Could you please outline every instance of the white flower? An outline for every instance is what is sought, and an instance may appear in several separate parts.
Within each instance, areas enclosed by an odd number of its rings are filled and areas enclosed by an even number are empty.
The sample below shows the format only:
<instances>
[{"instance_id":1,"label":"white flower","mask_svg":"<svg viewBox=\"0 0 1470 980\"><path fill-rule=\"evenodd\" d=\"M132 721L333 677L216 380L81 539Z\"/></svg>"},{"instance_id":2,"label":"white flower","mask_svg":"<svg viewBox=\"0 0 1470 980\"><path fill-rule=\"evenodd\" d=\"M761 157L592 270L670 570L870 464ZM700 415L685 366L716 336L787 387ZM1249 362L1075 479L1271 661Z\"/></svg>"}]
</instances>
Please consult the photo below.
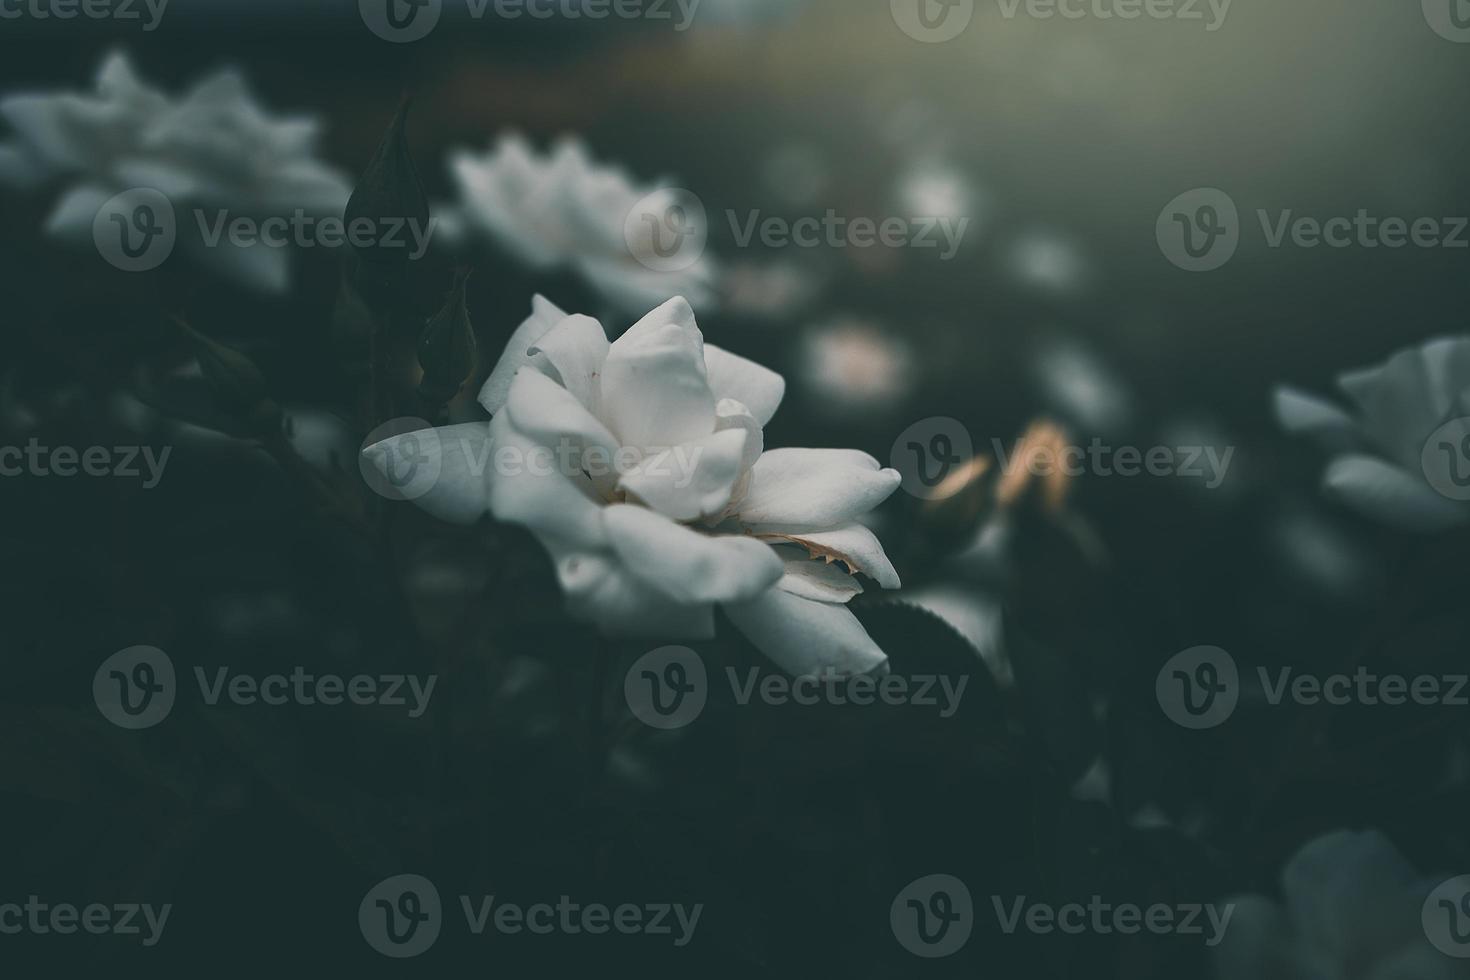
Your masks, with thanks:
<instances>
[{"instance_id":1,"label":"white flower","mask_svg":"<svg viewBox=\"0 0 1470 980\"><path fill-rule=\"evenodd\" d=\"M871 324L850 320L838 320L808 330L802 338L799 359L801 380L824 409L839 415L851 412L886 410L901 402L912 392L918 371L917 360L907 343Z\"/></svg>"},{"instance_id":2,"label":"white flower","mask_svg":"<svg viewBox=\"0 0 1470 980\"><path fill-rule=\"evenodd\" d=\"M314 158L319 125L307 117L273 118L253 99L239 73L226 69L203 80L178 100L143 84L124 55L107 55L98 72L95 93L20 93L0 98L0 113L15 134L0 145L0 182L28 189L53 180L71 181L46 223L48 233L61 239L91 243L93 222L101 206L124 189L149 188L162 192L175 207L181 232L194 223L180 209L187 206L229 210L231 217L291 217L298 208L311 215L340 215L351 189L341 173ZM215 248L204 248L200 239L182 236L200 261L247 285L278 292L287 285L289 252L281 248L232 248L226 235Z\"/></svg>"},{"instance_id":3,"label":"white flower","mask_svg":"<svg viewBox=\"0 0 1470 980\"><path fill-rule=\"evenodd\" d=\"M451 156L450 169L459 189L459 215L449 215L452 224L483 233L537 270L571 266L621 313L640 313L673 294L685 295L702 308L712 300L713 269L700 252L707 230L697 209L680 210L679 249L688 251L670 264L667 254L659 255L648 231L637 227L638 235L628 235L629 218L636 211L663 214L658 195L669 194L670 205L677 204L674 191L657 186L637 187L623 171L594 164L580 140L568 138L557 143L547 155L539 155L523 137L512 135L501 138L493 150L481 157L462 150Z\"/></svg>"},{"instance_id":4,"label":"white flower","mask_svg":"<svg viewBox=\"0 0 1470 980\"><path fill-rule=\"evenodd\" d=\"M1088 276L1087 264L1073 241L1044 232L1033 231L1022 236L1012 247L1009 263L1012 273L1024 283L1057 293L1065 293L1076 289Z\"/></svg>"},{"instance_id":5,"label":"white flower","mask_svg":"<svg viewBox=\"0 0 1470 980\"><path fill-rule=\"evenodd\" d=\"M1357 419L1330 403L1287 387L1276 390L1275 409L1280 423L1290 432L1311 435L1339 454L1329 466L1324 480L1328 494L1367 516L1402 529L1417 532L1433 532L1464 524L1470 516L1466 469L1470 467L1470 423L1459 421L1470 417L1470 338L1438 340L1399 352L1381 366L1345 374L1337 380L1358 411Z\"/></svg>"},{"instance_id":6,"label":"white flower","mask_svg":"<svg viewBox=\"0 0 1470 980\"><path fill-rule=\"evenodd\" d=\"M1430 946L1421 920L1423 904L1435 883L1419 877L1387 838L1374 831L1358 833L1338 831L1308 843L1291 858L1282 875L1283 905L1258 895L1234 899L1235 911L1216 953L1220 980L1444 980L1464 976L1464 965Z\"/></svg>"},{"instance_id":7,"label":"white flower","mask_svg":"<svg viewBox=\"0 0 1470 980\"><path fill-rule=\"evenodd\" d=\"M416 502L433 515L463 524L487 514L528 527L550 551L571 611L613 635L646 635L677 639L711 638L716 604L751 641L792 675L873 671L887 660L845 604L863 589L850 571L860 570L888 589L901 584L880 543L860 520L897 489L901 477L864 453L844 450L764 449L763 430L784 397L784 380L764 367L703 342L689 303L680 297L658 307L610 344L596 319L567 315L539 296L532 315L517 331L479 396L493 420L394 437L364 451L381 473L390 477L397 461L418 455L437 476Z\"/></svg>"}]
</instances>

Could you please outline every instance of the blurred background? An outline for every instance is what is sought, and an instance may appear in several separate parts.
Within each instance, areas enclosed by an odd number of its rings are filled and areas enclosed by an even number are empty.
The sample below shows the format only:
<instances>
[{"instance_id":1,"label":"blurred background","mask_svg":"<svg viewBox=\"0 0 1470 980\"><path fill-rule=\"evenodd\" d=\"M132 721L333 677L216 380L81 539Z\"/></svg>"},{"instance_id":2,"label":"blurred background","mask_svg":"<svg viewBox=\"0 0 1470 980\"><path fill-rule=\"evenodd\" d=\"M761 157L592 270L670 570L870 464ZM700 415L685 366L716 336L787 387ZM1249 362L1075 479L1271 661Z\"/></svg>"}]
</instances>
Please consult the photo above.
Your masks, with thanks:
<instances>
[{"instance_id":1,"label":"blurred background","mask_svg":"<svg viewBox=\"0 0 1470 980\"><path fill-rule=\"evenodd\" d=\"M662 179L696 194L710 215L708 255L721 271L718 300L696 310L706 339L781 371L789 390L766 444L861 447L889 465L899 433L928 418L957 419L982 457L1050 419L1081 441L1234 449L1225 481L1082 478L1068 489L1067 517L1019 509L993 548L994 487L975 487L947 509L899 494L878 528L913 597L949 626L864 616L897 667L946 664L985 688L958 723L724 710L685 738L618 741L590 776L582 726L594 633L564 621L545 557L519 530L492 525L456 538L412 512L397 519L393 573L303 507L270 457L195 420L180 422L139 387L170 354L175 318L255 359L287 413L295 446L313 466L355 478L354 377L334 367L340 257L297 254L289 289L267 296L183 267L135 277L42 234L55 194L0 186L0 403L7 443L172 444L171 477L153 492L105 481L4 481L9 753L0 805L19 818L0 868L19 894L157 894L178 904L171 935L145 958L163 976L197 968L440 976L450 970L646 970L649 974L1060 977L1211 976L1208 952L1181 937L1003 936L984 896L1113 894L1146 903L1274 892L1282 863L1307 840L1336 827L1380 827L1422 871L1470 863L1464 816L1464 718L1262 712L1218 732L1184 733L1157 714L1152 677L1169 655L1208 642L1251 664L1339 665L1357 654L1464 664L1458 539L1405 539L1320 496L1321 452L1281 431L1271 405L1280 383L1331 396L1338 376L1431 338L1464 332L1467 249L1270 247L1256 213L1449 219L1470 211L1465 154L1469 47L1437 35L1416 3L1240 0L1195 20L1039 17L981 0L963 34L941 44L909 37L887 0L701 0L686 30L671 20L474 17L456 0L424 40L389 44L366 27L356 0L172 0L155 31L115 21L0 20L0 94L89 89L106 53L123 51L146 84L177 94L223 66L237 66L269 112L321 119L319 157L356 182L403 98L412 97L408 140L431 201L454 199L449 158L518 131L540 149L569 134L643 185ZM286 725L217 713L129 738L98 719L86 696L97 662L136 642L170 649L178 663L410 667L426 656L455 684L426 724L407 732L301 712ZM639 942L450 940L421 961L390 963L360 941L356 898L383 876L421 868L447 894L514 892L707 902L707 931L687 951ZM468 304L487 371L538 291L617 330L632 322L566 269L528 270L494 250L453 256L474 269ZM968 217L960 250L742 247L724 215L820 216L830 209L848 217ZM977 936L955 957L920 961L892 942L888 902L908 880L941 871L967 879L977 904ZM1155 234L1161 211L1180 193L1219 187L1240 209L1240 246L1223 268L1192 274L1170 263ZM0 954L105 969L121 954L102 942L18 944L0 936ZM741 642L721 638L715 662L756 662Z\"/></svg>"}]
</instances>

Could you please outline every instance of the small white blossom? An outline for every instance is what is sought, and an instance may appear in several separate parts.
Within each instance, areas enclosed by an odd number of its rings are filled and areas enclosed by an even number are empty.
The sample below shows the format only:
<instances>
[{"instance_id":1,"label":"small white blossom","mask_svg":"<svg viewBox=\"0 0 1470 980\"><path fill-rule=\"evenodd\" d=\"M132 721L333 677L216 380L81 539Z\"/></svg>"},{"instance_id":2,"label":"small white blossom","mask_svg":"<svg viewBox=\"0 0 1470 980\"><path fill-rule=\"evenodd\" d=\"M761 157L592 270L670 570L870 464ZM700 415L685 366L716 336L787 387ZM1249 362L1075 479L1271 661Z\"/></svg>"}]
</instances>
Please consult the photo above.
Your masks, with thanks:
<instances>
[{"instance_id":1,"label":"small white blossom","mask_svg":"<svg viewBox=\"0 0 1470 980\"><path fill-rule=\"evenodd\" d=\"M713 299L714 268L702 254L677 262L682 268L668 269L652 240L630 239L627 222L636 211L661 212L647 203L666 188L656 185L637 187L622 170L594 164L580 140L563 139L543 156L519 135L507 135L482 157L463 150L451 156L450 168L459 191L459 202L446 216L452 225L483 234L535 269L571 267L621 313L641 313L674 293L683 295L702 308ZM708 229L701 214L680 211L679 219L689 223L677 232L702 240Z\"/></svg>"},{"instance_id":2,"label":"small white blossom","mask_svg":"<svg viewBox=\"0 0 1470 980\"><path fill-rule=\"evenodd\" d=\"M1311 436L1338 454L1325 472L1327 494L1369 517L1404 530L1427 533L1462 525L1470 519L1470 407L1470 338L1440 339L1396 354L1381 366L1342 375L1337 381L1357 410L1356 418L1331 403L1290 388L1279 388L1274 398L1277 418L1289 432Z\"/></svg>"},{"instance_id":3,"label":"small white blossom","mask_svg":"<svg viewBox=\"0 0 1470 980\"><path fill-rule=\"evenodd\" d=\"M594 318L567 315L539 296L532 315L517 331L479 396L492 420L406 434L368 447L365 458L390 479L397 461L417 456L436 477L415 503L442 519L471 524L487 514L528 527L550 551L571 612L613 634L699 640L713 636L716 604L755 645L791 674L858 673L881 668L887 660L845 604L863 590L853 573L860 570L886 589L901 584L879 541L861 520L896 490L901 476L860 451L765 448L763 431L785 396L782 376L703 341L688 301L677 297L648 314L612 344Z\"/></svg>"},{"instance_id":4,"label":"small white blossom","mask_svg":"<svg viewBox=\"0 0 1470 980\"><path fill-rule=\"evenodd\" d=\"M56 92L11 94L0 100L0 114L14 134L0 145L0 183L30 189L55 180L68 182L46 225L47 233L62 240L90 243L95 215L110 198L127 189L148 188L161 192L174 205L182 233L192 222L184 209L196 207L228 211L232 217L292 217L297 210L316 216L339 216L351 190L342 173L315 159L319 125L311 117L271 117L253 98L240 74L227 69L202 80L178 100L142 83L124 54L112 53L102 61L93 93ZM289 251L281 248L236 248L226 239L207 249L197 237L180 235L201 262L241 283L274 292L286 288L289 271Z\"/></svg>"},{"instance_id":5,"label":"small white blossom","mask_svg":"<svg viewBox=\"0 0 1470 980\"><path fill-rule=\"evenodd\" d=\"M838 415L854 412L874 412L892 408L912 393L918 374L917 358L904 340L868 323L851 320L839 320L812 328L805 333L800 344L799 360L801 381L823 409Z\"/></svg>"},{"instance_id":6,"label":"small white blossom","mask_svg":"<svg viewBox=\"0 0 1470 980\"><path fill-rule=\"evenodd\" d=\"M1234 913L1215 955L1220 980L1447 980L1465 976L1464 961L1452 959L1429 944L1421 918L1423 905L1436 883L1420 877L1390 842L1379 833L1337 831L1308 843L1291 858L1282 874L1282 904L1258 895L1233 899Z\"/></svg>"}]
</instances>

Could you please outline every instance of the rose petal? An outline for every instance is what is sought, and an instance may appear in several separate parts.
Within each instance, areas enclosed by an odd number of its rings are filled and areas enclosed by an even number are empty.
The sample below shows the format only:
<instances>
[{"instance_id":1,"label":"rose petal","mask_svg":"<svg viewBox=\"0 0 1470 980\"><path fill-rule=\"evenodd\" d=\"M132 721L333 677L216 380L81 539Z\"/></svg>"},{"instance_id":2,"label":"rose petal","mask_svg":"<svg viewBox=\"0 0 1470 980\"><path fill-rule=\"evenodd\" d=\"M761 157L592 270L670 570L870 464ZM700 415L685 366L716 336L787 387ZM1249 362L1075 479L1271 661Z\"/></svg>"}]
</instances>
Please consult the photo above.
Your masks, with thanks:
<instances>
[{"instance_id":1,"label":"rose petal","mask_svg":"<svg viewBox=\"0 0 1470 980\"><path fill-rule=\"evenodd\" d=\"M1292 923L1306 946L1335 953L1343 968L1370 963L1419 934L1422 894L1417 902L1409 897L1419 876L1388 839L1376 831L1358 832L1339 831L1309 842L1292 857L1282 874L1283 892Z\"/></svg>"},{"instance_id":2,"label":"rose petal","mask_svg":"<svg viewBox=\"0 0 1470 980\"><path fill-rule=\"evenodd\" d=\"M483 421L399 435L365 448L362 453L389 482L411 497L413 503L439 520L461 525L474 524L489 512L490 501L489 488L490 426Z\"/></svg>"},{"instance_id":3,"label":"rose petal","mask_svg":"<svg viewBox=\"0 0 1470 980\"><path fill-rule=\"evenodd\" d=\"M490 422L490 433L493 440L490 486L490 509L499 520L526 526L548 547L593 549L605 546L607 542L601 519L601 506L590 481L580 473L564 473L553 450L519 431L511 421L511 412L500 412Z\"/></svg>"},{"instance_id":4,"label":"rose petal","mask_svg":"<svg viewBox=\"0 0 1470 980\"><path fill-rule=\"evenodd\" d=\"M714 638L713 603L682 603L668 596L633 574L616 556L605 553L573 553L557 560L558 573L567 601L568 610L574 617L594 623L606 634L613 636L656 636L667 639L705 640Z\"/></svg>"},{"instance_id":5,"label":"rose petal","mask_svg":"<svg viewBox=\"0 0 1470 980\"><path fill-rule=\"evenodd\" d=\"M783 554L785 573L776 586L794 595L822 602L844 604L863 592L861 584L841 566L810 558L799 554ZM792 549L782 548L783 552L792 552Z\"/></svg>"},{"instance_id":6,"label":"rose petal","mask_svg":"<svg viewBox=\"0 0 1470 980\"><path fill-rule=\"evenodd\" d=\"M1348 435L1357 430L1357 424L1351 416L1330 402L1288 387L1278 387L1274 393L1274 410L1279 424L1289 433L1332 438Z\"/></svg>"},{"instance_id":7,"label":"rose petal","mask_svg":"<svg viewBox=\"0 0 1470 980\"><path fill-rule=\"evenodd\" d=\"M618 485L661 514L678 521L690 521L714 517L721 514L729 503L735 483L741 478L746 434L742 428L715 433L697 441L650 456L622 477Z\"/></svg>"},{"instance_id":8,"label":"rose petal","mask_svg":"<svg viewBox=\"0 0 1470 980\"><path fill-rule=\"evenodd\" d=\"M93 240L94 224L101 208L114 195L108 189L96 184L83 184L68 189L48 216L45 226L45 233L50 237L75 245L90 244Z\"/></svg>"},{"instance_id":9,"label":"rose petal","mask_svg":"<svg viewBox=\"0 0 1470 980\"><path fill-rule=\"evenodd\" d=\"M572 315L559 322L529 349L534 365L550 368L554 376L590 412L597 415L600 397L600 374L611 347L602 326L596 319L580 315Z\"/></svg>"},{"instance_id":10,"label":"rose petal","mask_svg":"<svg viewBox=\"0 0 1470 980\"><path fill-rule=\"evenodd\" d=\"M750 538L730 535L704 535L681 526L646 508L628 505L614 505L603 509L603 522L613 550L633 574L670 597L685 603L747 600L769 589L783 574L782 562L771 548Z\"/></svg>"},{"instance_id":11,"label":"rose petal","mask_svg":"<svg viewBox=\"0 0 1470 980\"><path fill-rule=\"evenodd\" d=\"M1438 494L1424 479L1374 457L1346 456L1337 459L1329 467L1324 478L1325 492L1366 516L1410 532L1421 533L1435 532L1464 524L1470 516L1470 509Z\"/></svg>"},{"instance_id":12,"label":"rose petal","mask_svg":"<svg viewBox=\"0 0 1470 980\"><path fill-rule=\"evenodd\" d=\"M778 449L767 451L753 466L751 487L739 505L738 516L747 526L770 525L821 529L846 524L877 507L899 487L902 477L894 470L881 468L876 460L864 453L848 450Z\"/></svg>"},{"instance_id":13,"label":"rose petal","mask_svg":"<svg viewBox=\"0 0 1470 980\"><path fill-rule=\"evenodd\" d=\"M706 379L702 338L688 302L677 297L647 315L612 344L603 372L601 388L602 417L625 445L648 449L663 449L695 441L711 434L715 427L715 400Z\"/></svg>"},{"instance_id":14,"label":"rose petal","mask_svg":"<svg viewBox=\"0 0 1470 980\"><path fill-rule=\"evenodd\" d=\"M1358 405L1364 417L1364 428L1379 448L1402 465L1416 466L1425 438L1456 409L1460 395L1470 386L1470 339L1441 340L1397 353L1382 366L1344 375L1338 380L1341 386Z\"/></svg>"},{"instance_id":15,"label":"rose petal","mask_svg":"<svg viewBox=\"0 0 1470 980\"><path fill-rule=\"evenodd\" d=\"M768 425L784 399L785 382L781 375L758 364L713 345L705 344L705 361L710 386L717 399L732 399L744 404L762 426Z\"/></svg>"},{"instance_id":16,"label":"rose petal","mask_svg":"<svg viewBox=\"0 0 1470 980\"><path fill-rule=\"evenodd\" d=\"M763 540L783 540L802 545L814 555L841 560L853 571L860 572L874 579L884 589L901 589L901 581L879 541L870 529L861 524L854 522L826 530L813 531L758 527L749 530Z\"/></svg>"},{"instance_id":17,"label":"rose petal","mask_svg":"<svg viewBox=\"0 0 1470 980\"><path fill-rule=\"evenodd\" d=\"M725 610L731 621L752 643L784 670L795 676L814 676L862 674L884 668L888 659L845 605L811 601L781 589L771 589L749 602L725 605Z\"/></svg>"},{"instance_id":18,"label":"rose petal","mask_svg":"<svg viewBox=\"0 0 1470 980\"><path fill-rule=\"evenodd\" d=\"M530 350L554 327L567 317L566 313L541 295L533 297L533 312L515 331L481 391L479 397L480 404L492 415L499 411L508 397L511 385L518 371L531 364Z\"/></svg>"}]
</instances>

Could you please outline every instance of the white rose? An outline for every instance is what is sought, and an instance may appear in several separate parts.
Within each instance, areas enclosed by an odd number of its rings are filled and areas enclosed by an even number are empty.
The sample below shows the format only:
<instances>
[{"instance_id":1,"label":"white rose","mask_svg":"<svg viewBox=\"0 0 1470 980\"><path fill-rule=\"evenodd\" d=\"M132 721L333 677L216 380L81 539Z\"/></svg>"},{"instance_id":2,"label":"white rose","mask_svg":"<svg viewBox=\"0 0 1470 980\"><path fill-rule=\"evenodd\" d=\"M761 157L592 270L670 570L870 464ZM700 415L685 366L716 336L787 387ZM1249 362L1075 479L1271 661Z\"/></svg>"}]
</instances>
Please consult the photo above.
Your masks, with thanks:
<instances>
[{"instance_id":1,"label":"white rose","mask_svg":"<svg viewBox=\"0 0 1470 980\"><path fill-rule=\"evenodd\" d=\"M719 604L738 628L781 667L795 675L868 672L887 661L845 604L863 589L851 572L860 570L888 589L901 584L881 545L859 520L894 492L901 476L856 450L764 449L763 429L784 397L784 381L778 374L704 342L689 304L679 297L651 312L611 345L596 319L568 315L538 296L533 315L517 330L479 397L493 420L409 434L370 446L364 454L386 476L400 460L416 455L435 479L415 495L419 506L446 520L468 524L486 515L527 526L550 551L571 612L610 633L696 640L714 636L713 608Z\"/></svg>"},{"instance_id":2,"label":"white rose","mask_svg":"<svg viewBox=\"0 0 1470 980\"><path fill-rule=\"evenodd\" d=\"M593 164L582 142L569 138L558 142L547 155L538 154L524 138L512 135L501 138L492 151L480 157L463 150L451 155L450 170L459 190L458 213L448 215L450 226L484 234L536 270L570 266L620 312L639 313L677 293L704 307L713 300L714 269L701 253L708 226L697 208L678 212L684 228L676 248L687 250L672 261L656 252L635 211L657 211L661 217L660 195L674 193L659 186L636 187L623 171ZM637 234L628 234L630 214Z\"/></svg>"},{"instance_id":3,"label":"white rose","mask_svg":"<svg viewBox=\"0 0 1470 980\"><path fill-rule=\"evenodd\" d=\"M211 248L192 232L193 219L182 209L196 207L230 211L230 217L291 217L298 208L310 215L340 216L351 189L343 175L315 158L319 124L307 117L273 118L254 100L240 74L226 69L203 80L178 100L140 82L125 55L114 53L105 58L98 74L95 93L20 93L0 98L0 114L14 132L14 138L0 143L0 182L27 189L58 178L71 181L47 221L47 233L64 240L91 243L93 221L103 205L117 193L138 187L159 190L174 205L183 245L200 262L241 283L272 292L284 290L289 280L289 250L280 247L232 247L226 234Z\"/></svg>"},{"instance_id":4,"label":"white rose","mask_svg":"<svg viewBox=\"0 0 1470 980\"><path fill-rule=\"evenodd\" d=\"M1233 898L1234 912L1215 954L1220 980L1445 980L1465 976L1464 961L1453 959L1434 948L1427 939L1422 919L1423 906L1435 883L1420 877L1387 839L1375 831L1355 833L1340 830L1307 843L1291 858L1282 874L1283 905L1261 896Z\"/></svg>"},{"instance_id":5,"label":"white rose","mask_svg":"<svg viewBox=\"0 0 1470 980\"><path fill-rule=\"evenodd\" d=\"M1327 493L1370 518L1413 532L1434 532L1465 524L1470 514L1470 384L1470 338L1441 339L1397 353L1381 366L1342 375L1338 382L1359 411L1357 419L1328 402L1289 388L1277 389L1274 406L1280 423L1290 432L1311 435L1339 453L1324 476Z\"/></svg>"}]
</instances>

